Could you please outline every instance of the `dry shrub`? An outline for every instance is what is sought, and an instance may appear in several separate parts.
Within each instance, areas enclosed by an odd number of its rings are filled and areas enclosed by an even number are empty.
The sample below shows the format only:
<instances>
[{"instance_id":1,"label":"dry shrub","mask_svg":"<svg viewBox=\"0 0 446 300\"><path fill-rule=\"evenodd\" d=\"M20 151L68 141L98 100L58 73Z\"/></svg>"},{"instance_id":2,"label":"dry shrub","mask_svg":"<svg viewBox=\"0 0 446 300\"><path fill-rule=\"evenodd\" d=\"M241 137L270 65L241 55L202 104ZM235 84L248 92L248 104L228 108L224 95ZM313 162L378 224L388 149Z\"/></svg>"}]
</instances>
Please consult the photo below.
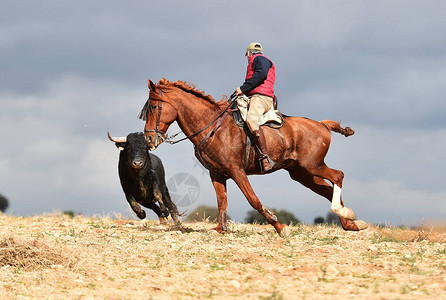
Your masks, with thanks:
<instances>
[{"instance_id":1,"label":"dry shrub","mask_svg":"<svg viewBox=\"0 0 446 300\"><path fill-rule=\"evenodd\" d=\"M48 268L54 265L63 265L69 268L73 267L74 257L68 257L61 254L67 252L60 249L53 249L50 247L35 239L33 240L23 240L10 236L8 237L0 237L0 267L8 266L8 265L24 271L31 271L44 268Z\"/></svg>"},{"instance_id":2,"label":"dry shrub","mask_svg":"<svg viewBox=\"0 0 446 300\"><path fill-rule=\"evenodd\" d=\"M379 231L379 234L383 240L391 241L396 242L417 242L425 240L432 242L436 242L441 243L446 242L446 233L438 228L439 227L433 228L424 227L416 230L393 228L385 228Z\"/></svg>"},{"instance_id":3,"label":"dry shrub","mask_svg":"<svg viewBox=\"0 0 446 300\"><path fill-rule=\"evenodd\" d=\"M446 241L446 222L444 221L430 221L423 225L420 229L425 232L429 232L428 236L429 236L428 240L432 242L445 243Z\"/></svg>"}]
</instances>

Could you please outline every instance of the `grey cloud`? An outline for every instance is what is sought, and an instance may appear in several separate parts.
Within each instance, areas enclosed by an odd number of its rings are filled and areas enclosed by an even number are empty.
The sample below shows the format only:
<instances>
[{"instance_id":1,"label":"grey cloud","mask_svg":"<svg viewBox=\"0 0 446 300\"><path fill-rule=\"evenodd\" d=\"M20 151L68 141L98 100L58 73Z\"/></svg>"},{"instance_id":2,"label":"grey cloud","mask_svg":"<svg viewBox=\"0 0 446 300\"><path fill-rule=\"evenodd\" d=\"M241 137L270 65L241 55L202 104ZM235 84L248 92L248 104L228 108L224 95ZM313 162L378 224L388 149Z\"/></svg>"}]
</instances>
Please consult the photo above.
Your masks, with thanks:
<instances>
[{"instance_id":1,"label":"grey cloud","mask_svg":"<svg viewBox=\"0 0 446 300\"><path fill-rule=\"evenodd\" d=\"M445 166L443 157L446 104L443 100L446 86L444 40L445 30L443 12L446 4L438 1L337 1L331 2L311 0L245 3L235 1L220 3L197 1L135 1L131 2L107 1L64 3L57 1L5 2L0 13L0 134L10 142L0 149L0 192L13 201L12 208L19 214L74 208L85 213L121 211L127 207L120 189L116 171L117 149L106 138L107 131L120 135L142 130L144 124L135 117L148 97L147 78L157 81L161 78L190 81L216 99L229 94L243 81L246 68L245 46L254 40L263 43L266 55L275 61L277 71L276 89L281 112L318 119L342 120L345 126L351 126L358 132L348 140L335 135L327 160L330 166L344 171L346 175L344 194L347 204L372 221L379 222L391 221L395 214L414 220L421 214L438 218L438 213L429 209L419 212L414 199L423 198L427 205L440 212L438 201L443 201L444 189L441 175ZM316 214L325 215L330 203L290 180L284 171L270 176L252 178L255 190L265 204L287 207L309 223ZM155 152L164 160L168 174L194 169L192 145L188 142L177 146L163 145ZM242 220L249 206L237 188L230 183L230 215ZM201 203L215 205L215 195L208 179L200 177L203 183ZM393 212L379 217L380 209L390 203ZM382 186L382 190L374 197L369 195ZM403 198L411 199L406 205Z\"/></svg>"}]
</instances>

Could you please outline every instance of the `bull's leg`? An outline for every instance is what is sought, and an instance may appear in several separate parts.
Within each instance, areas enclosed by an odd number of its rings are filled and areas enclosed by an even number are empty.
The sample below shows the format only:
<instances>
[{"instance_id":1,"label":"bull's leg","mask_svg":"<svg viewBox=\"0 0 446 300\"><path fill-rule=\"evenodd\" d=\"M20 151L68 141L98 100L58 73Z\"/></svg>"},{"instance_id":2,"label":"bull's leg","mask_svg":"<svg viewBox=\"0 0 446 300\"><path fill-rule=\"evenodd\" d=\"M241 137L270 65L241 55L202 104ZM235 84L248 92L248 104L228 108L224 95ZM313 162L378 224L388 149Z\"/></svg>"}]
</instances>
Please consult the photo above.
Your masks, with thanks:
<instances>
[{"instance_id":1,"label":"bull's leg","mask_svg":"<svg viewBox=\"0 0 446 300\"><path fill-rule=\"evenodd\" d=\"M144 219L146 215L145 211L143 210L142 209L140 205L131 194L126 194L126 198L129 204L132 209L140 219Z\"/></svg>"},{"instance_id":2,"label":"bull's leg","mask_svg":"<svg viewBox=\"0 0 446 300\"><path fill-rule=\"evenodd\" d=\"M344 208L342 199L340 195L340 187L338 191L338 187L335 183L334 188L327 183L323 178L317 177L309 173L309 172L302 168L296 167L288 170L290 175L292 179L299 182L316 193L326 198L332 202L332 208L338 209L340 207ZM352 220L338 215L340 219L342 226L344 230L357 231L367 228L367 224L361 220ZM334 200L337 202L333 205Z\"/></svg>"},{"instance_id":3,"label":"bull's leg","mask_svg":"<svg viewBox=\"0 0 446 300\"><path fill-rule=\"evenodd\" d=\"M160 208L156 203L146 203L148 204L144 206L154 211L157 216L158 216L160 224L166 224L168 221L167 217L163 215L165 215ZM168 214L167 215L168 217Z\"/></svg>"},{"instance_id":4,"label":"bull's leg","mask_svg":"<svg viewBox=\"0 0 446 300\"><path fill-rule=\"evenodd\" d=\"M172 202L168 189L164 180L164 178L162 178L159 189L161 193L161 197L163 201L163 202L167 207L174 222L178 222L179 221L177 216L179 216L178 210L175 204Z\"/></svg>"},{"instance_id":5,"label":"bull's leg","mask_svg":"<svg viewBox=\"0 0 446 300\"><path fill-rule=\"evenodd\" d=\"M227 231L227 193L226 184L227 178L222 177L211 172L210 174L213 185L216 193L219 213L218 220L218 225L213 229L220 233Z\"/></svg>"},{"instance_id":6,"label":"bull's leg","mask_svg":"<svg viewBox=\"0 0 446 300\"><path fill-rule=\"evenodd\" d=\"M155 204L153 204L153 209L158 216L161 224L163 224L167 223L168 219L169 213L168 209L164 206L162 195L157 186L155 186L154 189L154 194L155 200L159 203L159 207ZM158 209L158 213L157 211Z\"/></svg>"},{"instance_id":7,"label":"bull's leg","mask_svg":"<svg viewBox=\"0 0 446 300\"><path fill-rule=\"evenodd\" d=\"M247 199L251 206L259 212L266 219L268 223L272 225L278 233L282 236L289 236L289 228L284 224L279 223L277 218L270 210L263 206L259 199L254 192L250 184L246 174L241 168L237 170L232 170L231 176Z\"/></svg>"}]
</instances>

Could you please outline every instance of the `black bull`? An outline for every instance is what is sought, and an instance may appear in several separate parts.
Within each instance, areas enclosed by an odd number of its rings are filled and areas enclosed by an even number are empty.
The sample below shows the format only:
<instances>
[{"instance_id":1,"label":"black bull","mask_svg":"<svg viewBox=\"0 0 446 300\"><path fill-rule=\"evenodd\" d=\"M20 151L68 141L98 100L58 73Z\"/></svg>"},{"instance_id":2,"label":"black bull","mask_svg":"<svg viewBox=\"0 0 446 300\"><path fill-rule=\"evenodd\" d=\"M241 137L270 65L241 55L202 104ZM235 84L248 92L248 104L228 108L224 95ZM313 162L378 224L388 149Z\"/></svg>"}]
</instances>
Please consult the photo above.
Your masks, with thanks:
<instances>
[{"instance_id":1,"label":"black bull","mask_svg":"<svg viewBox=\"0 0 446 300\"><path fill-rule=\"evenodd\" d=\"M140 219L144 219L146 215L145 211L141 209L140 205L153 210L157 215L161 223L165 223L170 213L173 220L177 222L178 211L176 206L171 199L165 181L165 172L161 160L155 155L148 152L148 146L145 140L143 133L132 133L125 137L113 137L108 134L109 139L121 150L118 165L118 171L122 187L125 194L126 198L132 209Z\"/></svg>"}]
</instances>

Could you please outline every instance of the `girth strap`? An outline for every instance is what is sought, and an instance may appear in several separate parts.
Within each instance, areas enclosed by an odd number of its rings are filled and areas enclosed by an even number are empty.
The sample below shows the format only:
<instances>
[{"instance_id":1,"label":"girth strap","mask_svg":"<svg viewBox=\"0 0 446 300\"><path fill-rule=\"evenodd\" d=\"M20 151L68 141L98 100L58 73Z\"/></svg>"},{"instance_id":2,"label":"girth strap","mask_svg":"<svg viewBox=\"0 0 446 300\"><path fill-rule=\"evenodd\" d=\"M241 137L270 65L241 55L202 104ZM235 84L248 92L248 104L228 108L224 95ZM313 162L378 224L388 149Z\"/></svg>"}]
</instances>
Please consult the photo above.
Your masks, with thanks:
<instances>
[{"instance_id":1,"label":"girth strap","mask_svg":"<svg viewBox=\"0 0 446 300\"><path fill-rule=\"evenodd\" d=\"M205 163L202 157L201 151L204 144L210 137L214 135L214 134L220 127L226 117L227 117L228 113L226 110L223 115L218 121L212 129L204 138L200 143L198 146L194 147L199 160L209 171L210 169Z\"/></svg>"},{"instance_id":2,"label":"girth strap","mask_svg":"<svg viewBox=\"0 0 446 300\"><path fill-rule=\"evenodd\" d=\"M244 160L244 166L245 172L248 166L250 152L251 146L251 140L249 136L247 134L246 137L246 144Z\"/></svg>"}]
</instances>

